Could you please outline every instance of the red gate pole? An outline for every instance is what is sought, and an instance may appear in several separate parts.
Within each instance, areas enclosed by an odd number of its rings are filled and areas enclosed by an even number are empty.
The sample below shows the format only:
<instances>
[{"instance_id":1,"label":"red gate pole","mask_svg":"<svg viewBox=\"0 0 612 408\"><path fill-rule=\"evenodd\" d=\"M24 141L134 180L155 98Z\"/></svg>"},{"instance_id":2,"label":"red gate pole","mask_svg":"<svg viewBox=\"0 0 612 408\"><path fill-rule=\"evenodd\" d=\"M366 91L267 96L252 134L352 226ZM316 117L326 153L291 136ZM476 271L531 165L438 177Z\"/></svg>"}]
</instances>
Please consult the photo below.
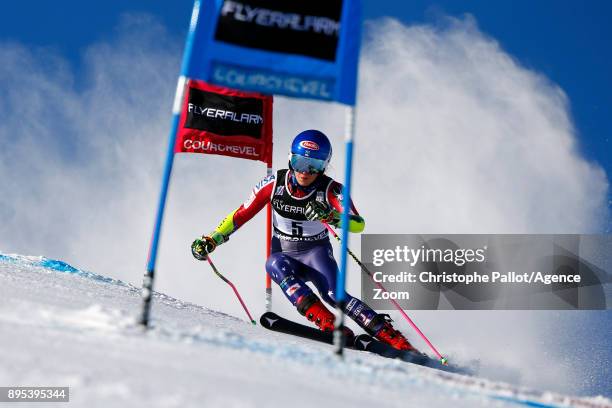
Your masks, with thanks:
<instances>
[{"instance_id":1,"label":"red gate pole","mask_svg":"<svg viewBox=\"0 0 612 408\"><path fill-rule=\"evenodd\" d=\"M271 202L268 202L266 210L266 259L270 256L271 252L272 216L272 211ZM266 311L271 311L272 307L272 294L271 279L268 273L266 271L265 303L265 307ZM270 155L269 163L267 163L267 174L269 177L272 173L272 155Z\"/></svg>"}]
</instances>

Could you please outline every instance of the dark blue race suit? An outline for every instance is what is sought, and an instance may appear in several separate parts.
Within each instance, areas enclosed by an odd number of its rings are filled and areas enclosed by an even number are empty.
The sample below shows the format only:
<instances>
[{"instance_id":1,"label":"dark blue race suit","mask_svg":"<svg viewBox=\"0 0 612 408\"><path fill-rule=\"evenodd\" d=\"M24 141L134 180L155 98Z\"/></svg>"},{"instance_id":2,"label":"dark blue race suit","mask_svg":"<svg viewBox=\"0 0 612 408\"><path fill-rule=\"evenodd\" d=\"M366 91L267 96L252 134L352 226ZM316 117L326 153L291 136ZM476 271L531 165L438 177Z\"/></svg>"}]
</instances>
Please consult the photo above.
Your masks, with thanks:
<instances>
[{"instance_id":1,"label":"dark blue race suit","mask_svg":"<svg viewBox=\"0 0 612 408\"><path fill-rule=\"evenodd\" d=\"M266 263L266 271L274 282L278 284L287 298L295 305L302 296L311 295L312 291L306 282L311 282L325 302L335 307L335 292L338 269L326 227L319 221L309 221L305 215L305 209L309 201L318 201L328 205L337 212L342 212L342 186L326 175L319 175L312 185L306 188L299 186L290 170L284 169L266 178L256 185L249 199L235 211L229 214L215 231L227 235L233 232L259 212L268 202L272 202L274 232L272 237L271 254ZM373 328L368 326L377 315L366 303L346 293L345 313L364 329L371 332ZM351 202L350 229L361 233L364 223Z\"/></svg>"}]
</instances>

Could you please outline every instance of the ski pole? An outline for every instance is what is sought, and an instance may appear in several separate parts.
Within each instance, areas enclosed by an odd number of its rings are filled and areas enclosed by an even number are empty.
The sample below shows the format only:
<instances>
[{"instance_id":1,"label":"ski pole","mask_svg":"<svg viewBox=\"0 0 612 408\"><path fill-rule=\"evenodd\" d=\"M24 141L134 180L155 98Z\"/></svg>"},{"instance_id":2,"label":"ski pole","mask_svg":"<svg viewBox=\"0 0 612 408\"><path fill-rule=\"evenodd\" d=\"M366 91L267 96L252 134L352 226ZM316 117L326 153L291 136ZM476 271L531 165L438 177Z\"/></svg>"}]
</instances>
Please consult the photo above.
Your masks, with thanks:
<instances>
[{"instance_id":1,"label":"ski pole","mask_svg":"<svg viewBox=\"0 0 612 408\"><path fill-rule=\"evenodd\" d=\"M424 334L394 299L389 298L389 299L395 307L427 344L436 355L442 365L448 365L448 361L447 358L443 357ZM347 248L347 251L364 272L369 276L377 287L388 294L388 292L384 286L373 278L373 275L352 251ZM334 230L325 222L322 223L334 237L340 242L340 238Z\"/></svg>"},{"instance_id":2,"label":"ski pole","mask_svg":"<svg viewBox=\"0 0 612 408\"><path fill-rule=\"evenodd\" d=\"M231 281L230 281L220 273L213 263L209 255L207 258L208 262L212 268L215 274L230 286L233 290L235 294L238 299L253 325L257 325L255 321L252 317L249 311L241 297L237 289Z\"/></svg>"}]
</instances>

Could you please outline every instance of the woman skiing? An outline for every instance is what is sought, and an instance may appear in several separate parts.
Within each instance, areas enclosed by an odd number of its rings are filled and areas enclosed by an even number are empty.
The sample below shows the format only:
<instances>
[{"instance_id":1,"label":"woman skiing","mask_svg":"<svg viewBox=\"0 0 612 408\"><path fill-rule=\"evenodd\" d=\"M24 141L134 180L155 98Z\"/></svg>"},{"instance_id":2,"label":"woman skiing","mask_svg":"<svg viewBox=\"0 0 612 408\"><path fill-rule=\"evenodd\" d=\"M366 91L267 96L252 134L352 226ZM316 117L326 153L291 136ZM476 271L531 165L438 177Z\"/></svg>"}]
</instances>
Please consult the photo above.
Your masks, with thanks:
<instances>
[{"instance_id":1,"label":"woman skiing","mask_svg":"<svg viewBox=\"0 0 612 408\"><path fill-rule=\"evenodd\" d=\"M324 222L341 229L340 221L342 208L342 185L324 174L332 155L332 147L326 135L316 130L307 130L298 134L293 141L289 158L289 168L280 170L259 182L246 202L227 216L213 232L194 241L191 247L193 256L199 260L204 260L215 248L228 240L229 236L248 221L271 201L273 212L273 233L271 254L266 263L266 271L301 314L325 331L333 330L335 317L305 283L310 281L317 289L322 299L331 306L335 306L334 292L338 270ZM400 350L410 350L415 349L399 331L395 330L388 315L377 313L363 302L347 293L345 313L370 335ZM351 202L349 232L359 233L363 231L365 223Z\"/></svg>"}]
</instances>

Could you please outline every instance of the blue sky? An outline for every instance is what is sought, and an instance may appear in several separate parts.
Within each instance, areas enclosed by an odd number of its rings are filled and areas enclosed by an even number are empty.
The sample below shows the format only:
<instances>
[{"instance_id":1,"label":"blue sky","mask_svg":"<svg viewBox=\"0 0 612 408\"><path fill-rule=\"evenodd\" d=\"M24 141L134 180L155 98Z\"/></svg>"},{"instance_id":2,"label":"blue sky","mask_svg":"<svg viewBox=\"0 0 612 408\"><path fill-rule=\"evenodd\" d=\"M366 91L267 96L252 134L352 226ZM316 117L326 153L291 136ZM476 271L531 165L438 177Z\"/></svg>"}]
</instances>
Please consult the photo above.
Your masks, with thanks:
<instances>
[{"instance_id":1,"label":"blue sky","mask_svg":"<svg viewBox=\"0 0 612 408\"><path fill-rule=\"evenodd\" d=\"M609 177L612 173L612 119L609 114L612 103L612 51L608 42L612 35L609 19L612 14L612 3L604 0L592 0L585 2L562 0L540 0L535 2L526 0L498 1L477 0L465 1L456 0L450 1L411 0L407 1L364 1L365 18L393 16L407 23L438 23L443 16L462 16L466 13L473 15L482 31L496 39L507 52L528 68L541 73L560 86L569 96L571 111L577 130L581 150L588 159L597 161L602 165ZM66 57L78 74L81 62L81 54L88 45L112 35L121 14L125 12L146 12L155 16L179 39L186 31L192 2L188 0L173 1L147 0L88 2L85 8L82 1L67 0L52 2L38 0L29 2L6 2L0 15L0 41L13 41L30 46L50 47Z\"/></svg>"}]
</instances>

